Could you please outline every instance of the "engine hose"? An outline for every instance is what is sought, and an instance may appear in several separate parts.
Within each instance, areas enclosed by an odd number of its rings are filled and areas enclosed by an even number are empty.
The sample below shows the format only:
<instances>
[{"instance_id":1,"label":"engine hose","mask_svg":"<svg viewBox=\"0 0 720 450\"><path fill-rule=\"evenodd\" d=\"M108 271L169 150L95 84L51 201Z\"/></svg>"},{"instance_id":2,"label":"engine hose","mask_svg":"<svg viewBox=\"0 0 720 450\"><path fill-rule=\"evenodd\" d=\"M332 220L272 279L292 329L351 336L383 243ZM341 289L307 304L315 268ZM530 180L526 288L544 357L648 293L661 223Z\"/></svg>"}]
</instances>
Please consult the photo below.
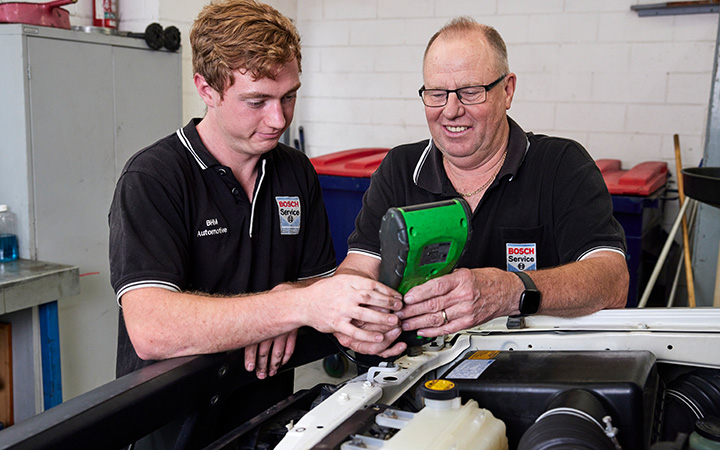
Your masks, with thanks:
<instances>
[{"instance_id":1,"label":"engine hose","mask_svg":"<svg viewBox=\"0 0 720 450\"><path fill-rule=\"evenodd\" d=\"M617 430L613 428L607 414L597 398L590 392L580 389L569 389L558 394L551 402L548 408L523 435L518 446L518 450L616 450L621 449L614 436Z\"/></svg>"},{"instance_id":2,"label":"engine hose","mask_svg":"<svg viewBox=\"0 0 720 450\"><path fill-rule=\"evenodd\" d=\"M668 384L664 392L664 402L661 435L662 440L671 441L680 433L691 434L694 430L696 420L711 416L720 416L720 371L708 369L698 369L682 374Z\"/></svg>"}]
</instances>

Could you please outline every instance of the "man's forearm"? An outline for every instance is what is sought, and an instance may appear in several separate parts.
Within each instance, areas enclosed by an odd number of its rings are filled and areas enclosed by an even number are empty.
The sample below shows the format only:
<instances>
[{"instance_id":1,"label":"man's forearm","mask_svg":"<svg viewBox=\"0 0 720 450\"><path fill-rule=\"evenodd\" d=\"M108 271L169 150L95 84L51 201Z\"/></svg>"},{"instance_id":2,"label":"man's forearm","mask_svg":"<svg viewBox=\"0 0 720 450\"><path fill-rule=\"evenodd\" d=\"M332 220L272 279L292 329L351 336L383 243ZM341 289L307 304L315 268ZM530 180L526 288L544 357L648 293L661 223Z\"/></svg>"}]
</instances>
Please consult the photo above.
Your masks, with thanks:
<instances>
[{"instance_id":1,"label":"man's forearm","mask_svg":"<svg viewBox=\"0 0 720 450\"><path fill-rule=\"evenodd\" d=\"M287 290L298 288L306 287L312 285L323 278L318 277L314 277L306 279L292 282L287 282L276 285L271 291L277 292Z\"/></svg>"},{"instance_id":2,"label":"man's forearm","mask_svg":"<svg viewBox=\"0 0 720 450\"><path fill-rule=\"evenodd\" d=\"M162 359L193 354L213 353L231 350L262 342L308 325L323 333L339 332L363 341L376 342L382 341L384 335L378 331L366 331L356 327L354 323L368 323L383 326L397 326L399 320L392 312L401 309L401 297L397 292L377 282L363 277L340 275L317 280L304 287L292 288L285 286L267 292L236 297L217 297L174 292L158 288L143 288L127 292L122 298L123 312L128 333L138 355L143 359Z\"/></svg>"},{"instance_id":3,"label":"man's forearm","mask_svg":"<svg viewBox=\"0 0 720 450\"><path fill-rule=\"evenodd\" d=\"M610 252L604 252L594 257L589 257L584 260L572 263L560 267L529 273L543 296L540 314L570 317L585 315L605 308L620 308L626 306L629 278L626 262L622 254Z\"/></svg>"},{"instance_id":4,"label":"man's forearm","mask_svg":"<svg viewBox=\"0 0 720 450\"><path fill-rule=\"evenodd\" d=\"M123 310L127 329L137 353L143 359L162 359L195 354L215 353L243 347L290 331L300 326L289 309L274 306L280 293L271 294L267 293L235 297L206 296L201 294L179 293L157 288L144 288L128 292L123 297ZM248 314L247 310L267 311L263 314Z\"/></svg>"},{"instance_id":5,"label":"man's forearm","mask_svg":"<svg viewBox=\"0 0 720 450\"><path fill-rule=\"evenodd\" d=\"M355 253L350 253L340 265L336 271L336 275L344 274L360 276L376 280L379 278L379 274L380 260L372 257Z\"/></svg>"}]
</instances>

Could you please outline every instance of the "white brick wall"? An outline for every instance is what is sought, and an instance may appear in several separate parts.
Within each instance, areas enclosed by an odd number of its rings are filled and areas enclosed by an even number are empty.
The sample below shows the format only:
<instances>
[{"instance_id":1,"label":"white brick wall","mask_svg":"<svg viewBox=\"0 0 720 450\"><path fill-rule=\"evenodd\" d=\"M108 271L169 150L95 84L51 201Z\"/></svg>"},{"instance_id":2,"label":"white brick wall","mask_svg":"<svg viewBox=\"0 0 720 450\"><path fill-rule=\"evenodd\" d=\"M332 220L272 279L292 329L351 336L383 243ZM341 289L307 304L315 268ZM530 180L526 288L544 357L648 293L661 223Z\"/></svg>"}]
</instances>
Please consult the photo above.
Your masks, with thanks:
<instances>
[{"instance_id":1,"label":"white brick wall","mask_svg":"<svg viewBox=\"0 0 720 450\"><path fill-rule=\"evenodd\" d=\"M428 137L422 105L416 93L422 83L421 68L423 50L430 36L453 16L467 15L497 28L508 44L510 67L518 76L518 87L510 115L528 131L570 137L582 143L594 158L620 158L627 169L642 161L658 160L667 162L671 172L675 173L673 133L679 133L684 166L697 165L702 157L718 23L718 14L640 17L629 8L638 0L402 0L266 0L296 22L303 41L303 85L290 135L292 142L300 125L305 128L306 149L311 157L352 148L372 146L390 147ZM120 30L142 31L150 22L179 26L183 40L183 70L184 120L204 115L204 105L194 89L188 40L190 25L206 0L119 0ZM89 1L67 6L73 24L91 25L92 5Z\"/></svg>"},{"instance_id":2,"label":"white brick wall","mask_svg":"<svg viewBox=\"0 0 720 450\"><path fill-rule=\"evenodd\" d=\"M639 1L635 0L266 0L296 22L303 41L303 84L290 134L292 143L301 124L305 130L306 149L311 156L367 146L389 147L429 137L422 105L416 93L422 83L421 68L423 50L430 36L453 16L467 15L497 28L507 42L511 70L518 75L518 87L510 115L528 131L568 137L580 141L594 158L620 158L625 169L647 160L666 161L674 178L675 171L673 133L679 133L684 166L697 165L702 157L718 23L718 14L640 17L629 8ZM164 26L175 25L181 30L183 41L183 70L184 120L204 115L204 105L194 89L188 40L190 25L206 0L120 0L120 30L143 31L146 25L156 20ZM71 11L73 24L91 24L92 4L88 1L65 7ZM674 218L673 203L666 215Z\"/></svg>"},{"instance_id":3,"label":"white brick wall","mask_svg":"<svg viewBox=\"0 0 720 450\"><path fill-rule=\"evenodd\" d=\"M508 44L511 69L518 75L518 88L510 114L527 130L576 138L597 158L621 158L625 168L646 160L666 160L674 173L673 133L680 133L684 165L696 165L702 156L718 19L717 14L641 17L629 9L637 0L501 0L267 0L271 4L295 21L303 39L303 84L290 137L296 137L298 125L305 127L306 147L311 156L366 146L391 146L428 137L423 112L416 90L422 84L421 69L422 54L428 38L454 15L469 15L498 29ZM142 31L152 21L179 26L183 36L184 118L202 115L205 108L194 90L188 41L189 28L205 0L119 0L120 30ZM88 1L65 7L71 12L73 24L91 24L92 3Z\"/></svg>"},{"instance_id":4,"label":"white brick wall","mask_svg":"<svg viewBox=\"0 0 720 450\"><path fill-rule=\"evenodd\" d=\"M718 19L717 14L641 17L629 9L634 0L556 0L552 1L512 0L494 1L298 0L298 27L302 36L306 62L293 133L303 124L306 136L306 147L313 156L341 150L374 145L391 146L428 137L422 107L415 90L422 84L421 71L422 52L429 37L453 15L469 15L500 30L508 45L511 69L518 75L518 90L510 113L526 130L578 138L596 158L620 158L626 168L645 160L666 160L674 173L673 133L680 133L685 165L697 165L702 154Z\"/></svg>"}]
</instances>

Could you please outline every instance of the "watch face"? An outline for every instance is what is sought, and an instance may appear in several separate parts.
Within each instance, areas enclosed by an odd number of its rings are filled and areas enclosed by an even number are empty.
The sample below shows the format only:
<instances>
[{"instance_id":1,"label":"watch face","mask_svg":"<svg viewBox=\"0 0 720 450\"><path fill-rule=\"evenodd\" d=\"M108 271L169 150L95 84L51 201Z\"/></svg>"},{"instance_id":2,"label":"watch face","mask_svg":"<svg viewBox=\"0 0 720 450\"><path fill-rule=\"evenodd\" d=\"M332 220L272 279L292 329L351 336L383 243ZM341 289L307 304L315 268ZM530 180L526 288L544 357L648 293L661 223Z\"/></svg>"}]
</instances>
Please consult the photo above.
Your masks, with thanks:
<instances>
[{"instance_id":1,"label":"watch face","mask_svg":"<svg viewBox=\"0 0 720 450\"><path fill-rule=\"evenodd\" d=\"M537 312L539 309L541 298L541 294L538 290L534 289L527 289L521 294L520 305L520 313L526 315L538 313Z\"/></svg>"}]
</instances>

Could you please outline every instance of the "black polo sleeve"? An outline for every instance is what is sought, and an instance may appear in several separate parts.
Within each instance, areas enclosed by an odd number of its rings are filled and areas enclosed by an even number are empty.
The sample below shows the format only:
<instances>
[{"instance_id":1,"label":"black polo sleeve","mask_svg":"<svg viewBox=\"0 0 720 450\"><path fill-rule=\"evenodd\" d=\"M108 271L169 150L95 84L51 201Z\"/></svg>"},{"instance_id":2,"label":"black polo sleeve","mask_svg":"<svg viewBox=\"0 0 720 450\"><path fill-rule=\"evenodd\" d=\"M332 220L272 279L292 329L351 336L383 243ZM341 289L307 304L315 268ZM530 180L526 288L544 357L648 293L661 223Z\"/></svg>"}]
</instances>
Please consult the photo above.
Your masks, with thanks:
<instances>
[{"instance_id":1,"label":"black polo sleeve","mask_svg":"<svg viewBox=\"0 0 720 450\"><path fill-rule=\"evenodd\" d=\"M554 185L552 189L553 201L553 229L560 260L567 262L580 260L589 253L598 250L612 250L625 253L625 241L622 227L613 216L612 200L602 175L594 161L583 147L573 141L566 140L554 169Z\"/></svg>"},{"instance_id":2,"label":"black polo sleeve","mask_svg":"<svg viewBox=\"0 0 720 450\"><path fill-rule=\"evenodd\" d=\"M136 283L179 291L184 289L185 272L189 261L189 239L182 211L182 202L179 192L165 181L161 181L149 174L138 171L128 170L122 175L117 184L109 215L110 233L109 247L111 282L118 298Z\"/></svg>"}]
</instances>

